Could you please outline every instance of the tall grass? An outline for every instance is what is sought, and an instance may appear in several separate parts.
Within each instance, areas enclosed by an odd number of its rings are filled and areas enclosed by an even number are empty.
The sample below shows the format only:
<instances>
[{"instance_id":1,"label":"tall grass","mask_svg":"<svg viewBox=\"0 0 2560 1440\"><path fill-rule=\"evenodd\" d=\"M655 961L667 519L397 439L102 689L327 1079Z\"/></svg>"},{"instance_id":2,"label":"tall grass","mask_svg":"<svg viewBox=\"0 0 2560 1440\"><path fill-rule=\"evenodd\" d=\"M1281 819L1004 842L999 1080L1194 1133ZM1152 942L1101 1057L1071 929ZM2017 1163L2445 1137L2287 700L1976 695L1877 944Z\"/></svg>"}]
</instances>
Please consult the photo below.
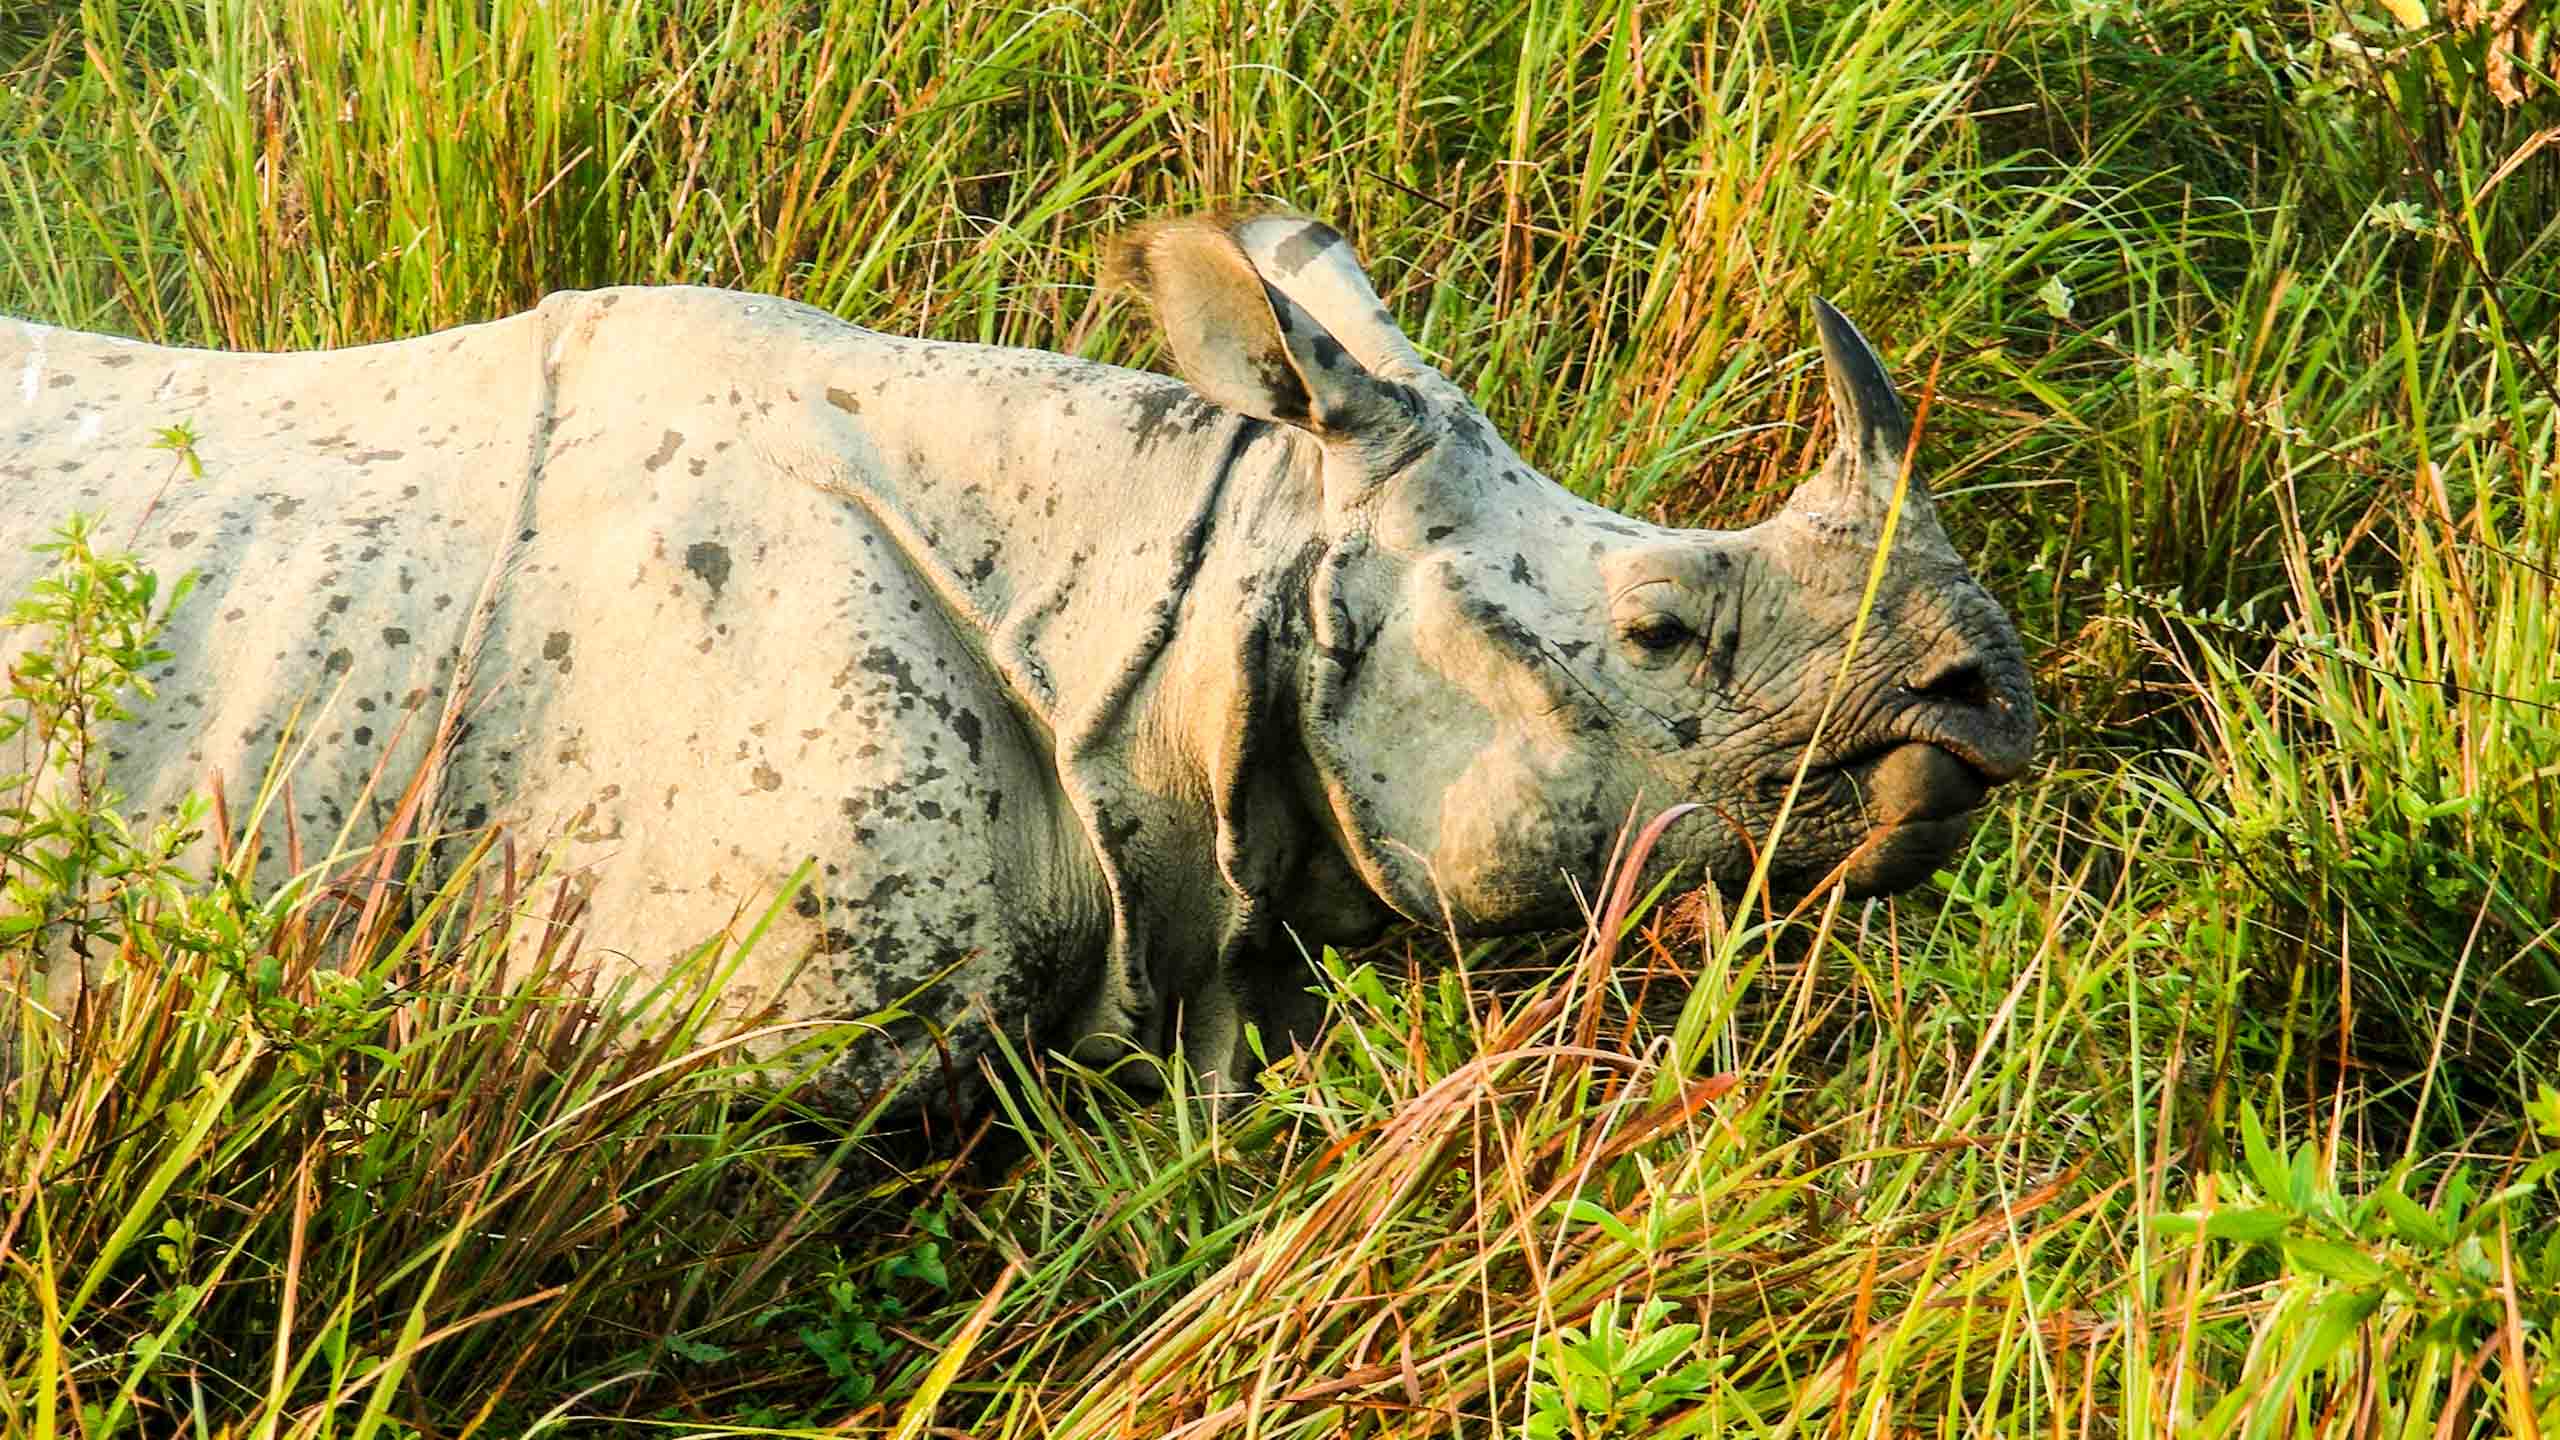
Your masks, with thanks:
<instances>
[{"instance_id":1,"label":"tall grass","mask_svg":"<svg viewBox=\"0 0 2560 1440\"><path fill-rule=\"evenodd\" d=\"M1152 342L1091 290L1098 237L1157 209L1278 200L1342 222L1412 335L1549 471L1585 495L1683 524L1755 519L1825 444L1804 316L1813 293L1839 299L1934 396L1924 458L1953 531L2026 634L2047 702L2048 764L1926 894L1789 916L1688 896L1598 919L1577 947L1453 949L1426 935L1326 965L1339 1022L1240 1112L1116 1100L1111 1077L1052 1072L1008 1099L1027 1153L1002 1176L946 1168L883 1187L860 1125L794 1114L788 1077L745 1077L693 1006L494 983L538 859L495 850L391 907L362 899L400 856L335 857L276 898L127 854L134 885L81 908L124 947L124 984L52 1013L21 999L0 1141L0 1434L435 1434L798 1424L918 1434L2528 1434L2560 1432L2560 1210L2560 667L2552 659L2560 549L2560 100L2549 17L2381 0L1810 5L1647 1L1001 3L92 0L1 25L0 311L185 344L352 344L511 312L556 287L685 280L788 293L878 327L1151 361ZM710 953L670 984L716 985Z\"/></svg>"}]
</instances>

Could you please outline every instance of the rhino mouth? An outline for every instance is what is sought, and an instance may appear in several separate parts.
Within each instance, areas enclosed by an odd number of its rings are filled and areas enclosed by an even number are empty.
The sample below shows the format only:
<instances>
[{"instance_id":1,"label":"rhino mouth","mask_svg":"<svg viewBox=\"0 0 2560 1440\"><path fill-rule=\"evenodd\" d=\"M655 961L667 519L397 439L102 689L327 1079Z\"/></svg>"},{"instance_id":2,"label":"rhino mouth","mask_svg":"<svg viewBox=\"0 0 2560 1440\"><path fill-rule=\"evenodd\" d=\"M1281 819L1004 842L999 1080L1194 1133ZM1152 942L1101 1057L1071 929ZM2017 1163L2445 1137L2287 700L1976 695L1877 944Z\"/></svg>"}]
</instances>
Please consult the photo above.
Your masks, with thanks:
<instances>
[{"instance_id":1,"label":"rhino mouth","mask_svg":"<svg viewBox=\"0 0 2560 1440\"><path fill-rule=\"evenodd\" d=\"M1832 880L1844 885L1852 899L1894 894L1920 884L1951 859L1970 834L1974 816L1991 789L2008 778L1986 757L1959 742L1896 737L1877 740L1805 769L1802 794L1829 794L1861 823L1861 834L1844 857L1838 854L1794 877L1805 891ZM1791 766L1763 780L1764 791L1781 792L1795 779Z\"/></svg>"},{"instance_id":2,"label":"rhino mouth","mask_svg":"<svg viewBox=\"0 0 2560 1440\"><path fill-rule=\"evenodd\" d=\"M1842 762L1841 775L1855 786L1868 832L1845 859L1842 877L1853 897L1890 894L1921 884L1952 857L1970 834L1974 815L1992 788L2004 779L1977 755L1955 745L1935 741L1905 740L1874 746Z\"/></svg>"}]
</instances>

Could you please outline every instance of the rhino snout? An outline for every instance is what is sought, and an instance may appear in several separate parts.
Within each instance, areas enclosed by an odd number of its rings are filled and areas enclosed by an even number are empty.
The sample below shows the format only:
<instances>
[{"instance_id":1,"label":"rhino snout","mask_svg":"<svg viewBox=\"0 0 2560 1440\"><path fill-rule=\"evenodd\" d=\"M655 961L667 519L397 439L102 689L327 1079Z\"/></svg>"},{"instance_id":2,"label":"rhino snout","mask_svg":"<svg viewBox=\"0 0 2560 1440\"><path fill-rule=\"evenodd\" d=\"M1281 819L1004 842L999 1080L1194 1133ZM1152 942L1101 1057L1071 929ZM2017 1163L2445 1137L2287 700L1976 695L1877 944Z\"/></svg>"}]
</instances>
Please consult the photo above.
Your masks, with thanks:
<instances>
[{"instance_id":1,"label":"rhino snout","mask_svg":"<svg viewBox=\"0 0 2560 1440\"><path fill-rule=\"evenodd\" d=\"M1852 895L1890 894L1920 883L1950 858L1969 833L1973 813L1998 778L1965 756L1930 741L1904 741L1846 772L1856 784L1869 830L1848 858L1843 878Z\"/></svg>"},{"instance_id":2,"label":"rhino snout","mask_svg":"<svg viewBox=\"0 0 2560 1440\"><path fill-rule=\"evenodd\" d=\"M1883 827L1956 819L1971 813L1987 793L1994 778L1968 760L1939 745L1915 741L1895 745L1864 767L1860 787L1871 824Z\"/></svg>"},{"instance_id":3,"label":"rhino snout","mask_svg":"<svg viewBox=\"0 0 2560 1440\"><path fill-rule=\"evenodd\" d=\"M2035 735L2033 699L2023 664L2008 657L1969 655L1911 676L1901 686L1909 738L1941 746L1996 786L2023 777L2032 759Z\"/></svg>"},{"instance_id":4,"label":"rhino snout","mask_svg":"<svg viewBox=\"0 0 2560 1440\"><path fill-rule=\"evenodd\" d=\"M1972 816L1992 788L2023 777L2032 761L2035 738L2034 704L2023 666L1997 655L1965 654L1907 678L1901 688L1905 704L1890 736L1834 763L1835 776L1854 785L1867 833L1846 859L1844 878L1852 894L1887 895L1919 884L1954 855L1970 832Z\"/></svg>"}]
</instances>

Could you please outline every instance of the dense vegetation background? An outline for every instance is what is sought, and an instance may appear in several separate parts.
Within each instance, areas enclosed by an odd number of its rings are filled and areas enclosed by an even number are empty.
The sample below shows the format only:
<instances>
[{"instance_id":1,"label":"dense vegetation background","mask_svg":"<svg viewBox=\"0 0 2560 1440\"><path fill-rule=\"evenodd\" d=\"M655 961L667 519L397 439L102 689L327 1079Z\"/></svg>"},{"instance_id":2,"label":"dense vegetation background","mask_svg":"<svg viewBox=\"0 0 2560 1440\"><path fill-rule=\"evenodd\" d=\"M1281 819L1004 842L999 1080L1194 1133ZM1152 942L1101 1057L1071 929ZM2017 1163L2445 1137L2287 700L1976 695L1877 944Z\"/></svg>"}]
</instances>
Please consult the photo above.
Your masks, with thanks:
<instances>
[{"instance_id":1,"label":"dense vegetation background","mask_svg":"<svg viewBox=\"0 0 2560 1440\"><path fill-rule=\"evenodd\" d=\"M1100 236L1162 208L1279 201L1342 223L1415 339L1562 483L1640 514L1731 526L1765 513L1826 443L1807 319L1816 292L1859 316L1929 407L1923 460L1954 534L2027 635L2046 705L2046 757L1933 889L1892 902L1741 915L1694 896L1585 944L1458 954L1425 934L1330 967L1341 1023L1243 1115L1109 1106L1107 1079L1052 1073L1011 1118L1034 1139L1010 1169L873 1184L860 1128L739 1087L698 1006L490 990L510 913L549 904L536 857L500 846L430 895L387 904L402 855L308 856L274 903L247 867L188 877L98 796L52 806L28 777L80 779L101 705L127 703L167 591L81 540L22 612L51 661L12 677L1 842L11 968L27 975L50 934L85 933L126 982L61 1015L19 996L0 1116L0 1434L436 1435L831 1425L900 1435L2560 1434L2560 605L2560 100L2549 12L2490 0L2071 0L946 3L857 0L95 0L0 11L0 313L172 342L262 348L367 342L507 314L554 288L679 279L787 293L880 328L1151 361L1152 341L1091 289ZM161 437L177 484L195 461L182 428ZM713 951L670 986L717 984Z\"/></svg>"}]
</instances>

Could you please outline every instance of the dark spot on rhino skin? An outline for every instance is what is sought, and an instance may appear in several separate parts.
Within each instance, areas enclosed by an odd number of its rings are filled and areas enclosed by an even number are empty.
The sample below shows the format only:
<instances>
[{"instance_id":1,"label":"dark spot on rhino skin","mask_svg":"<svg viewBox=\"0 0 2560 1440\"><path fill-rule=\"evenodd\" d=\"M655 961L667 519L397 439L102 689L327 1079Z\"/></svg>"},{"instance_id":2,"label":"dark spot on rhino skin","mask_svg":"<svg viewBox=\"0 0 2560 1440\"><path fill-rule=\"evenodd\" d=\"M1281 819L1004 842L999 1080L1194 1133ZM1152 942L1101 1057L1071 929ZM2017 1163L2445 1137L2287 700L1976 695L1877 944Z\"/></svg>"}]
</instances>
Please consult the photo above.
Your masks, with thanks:
<instances>
[{"instance_id":1,"label":"dark spot on rhino skin","mask_svg":"<svg viewBox=\"0 0 2560 1440\"><path fill-rule=\"evenodd\" d=\"M362 452L354 457L354 462L360 466L368 465L377 461L390 462L403 458L404 452L397 450L378 449Z\"/></svg>"},{"instance_id":2,"label":"dark spot on rhino skin","mask_svg":"<svg viewBox=\"0 0 2560 1440\"><path fill-rule=\"evenodd\" d=\"M349 607L353 598L349 595L339 594L331 597L326 606L331 614L343 614Z\"/></svg>"},{"instance_id":3,"label":"dark spot on rhino skin","mask_svg":"<svg viewBox=\"0 0 2560 1440\"><path fill-rule=\"evenodd\" d=\"M698 477L707 472L707 459L697 457L687 461L689 475Z\"/></svg>"},{"instance_id":4,"label":"dark spot on rhino skin","mask_svg":"<svg viewBox=\"0 0 2560 1440\"><path fill-rule=\"evenodd\" d=\"M815 919L820 911L820 903L816 895L810 890L804 887L795 897L792 908L795 914L804 919Z\"/></svg>"},{"instance_id":5,"label":"dark spot on rhino skin","mask_svg":"<svg viewBox=\"0 0 2560 1440\"><path fill-rule=\"evenodd\" d=\"M1144 826L1139 816L1131 815L1116 824L1111 816L1096 809L1096 825L1108 847L1115 852L1125 849L1139 834Z\"/></svg>"},{"instance_id":6,"label":"dark spot on rhino skin","mask_svg":"<svg viewBox=\"0 0 2560 1440\"><path fill-rule=\"evenodd\" d=\"M1448 525L1430 526L1426 532L1426 542L1436 542L1455 532L1456 527Z\"/></svg>"},{"instance_id":7,"label":"dark spot on rhino skin","mask_svg":"<svg viewBox=\"0 0 2560 1440\"><path fill-rule=\"evenodd\" d=\"M559 673L566 675L571 672L573 662L570 657L571 637L567 631L552 631L546 638L542 651L543 659L556 662Z\"/></svg>"},{"instance_id":8,"label":"dark spot on rhino skin","mask_svg":"<svg viewBox=\"0 0 2560 1440\"><path fill-rule=\"evenodd\" d=\"M368 697L359 697L355 703L358 710L364 713L373 713L378 707L375 701Z\"/></svg>"},{"instance_id":9,"label":"dark spot on rhino skin","mask_svg":"<svg viewBox=\"0 0 2560 1440\"><path fill-rule=\"evenodd\" d=\"M1522 554L1514 553L1507 577L1513 582L1534 589L1538 588L1534 574Z\"/></svg>"},{"instance_id":10,"label":"dark spot on rhino skin","mask_svg":"<svg viewBox=\"0 0 2560 1440\"><path fill-rule=\"evenodd\" d=\"M1277 247L1274 253L1274 260L1284 278L1295 275L1298 271L1321 256L1327 248L1341 243L1342 237L1331 227L1320 222L1309 222Z\"/></svg>"},{"instance_id":11,"label":"dark spot on rhino skin","mask_svg":"<svg viewBox=\"0 0 2560 1440\"><path fill-rule=\"evenodd\" d=\"M64 387L73 384L75 378L70 372L59 372L50 380L49 385L54 388Z\"/></svg>"},{"instance_id":12,"label":"dark spot on rhino skin","mask_svg":"<svg viewBox=\"0 0 2560 1440\"><path fill-rule=\"evenodd\" d=\"M1310 352L1318 365L1328 370L1339 368L1344 354L1342 346L1331 336L1320 331L1309 339L1308 344Z\"/></svg>"},{"instance_id":13,"label":"dark spot on rhino skin","mask_svg":"<svg viewBox=\"0 0 2560 1440\"><path fill-rule=\"evenodd\" d=\"M825 391L827 401L835 407L850 414L859 414L863 411L859 399L847 390L831 386Z\"/></svg>"},{"instance_id":14,"label":"dark spot on rhino skin","mask_svg":"<svg viewBox=\"0 0 2560 1440\"><path fill-rule=\"evenodd\" d=\"M767 763L761 761L753 768L752 775L753 781L758 789L769 792L778 790L782 782L782 775Z\"/></svg>"},{"instance_id":15,"label":"dark spot on rhino skin","mask_svg":"<svg viewBox=\"0 0 2560 1440\"><path fill-rule=\"evenodd\" d=\"M906 700L920 703L941 719L948 720L952 708L947 698L927 694L916 680L906 659L885 646L873 646L860 660L863 669L889 678L897 694ZM866 746L857 758L866 758L877 749Z\"/></svg>"},{"instance_id":16,"label":"dark spot on rhino skin","mask_svg":"<svg viewBox=\"0 0 2560 1440\"><path fill-rule=\"evenodd\" d=\"M955 711L951 722L954 732L965 742L971 764L978 764L981 760L982 725L978 717L970 709L962 708Z\"/></svg>"},{"instance_id":17,"label":"dark spot on rhino skin","mask_svg":"<svg viewBox=\"0 0 2560 1440\"><path fill-rule=\"evenodd\" d=\"M351 668L353 659L351 650L345 647L341 647L329 653L324 664L324 673L335 674L345 672Z\"/></svg>"},{"instance_id":18,"label":"dark spot on rhino skin","mask_svg":"<svg viewBox=\"0 0 2560 1440\"><path fill-rule=\"evenodd\" d=\"M1582 640L1559 642L1556 649L1568 659L1577 659L1589 646L1590 642Z\"/></svg>"},{"instance_id":19,"label":"dark spot on rhino skin","mask_svg":"<svg viewBox=\"0 0 2560 1440\"><path fill-rule=\"evenodd\" d=\"M373 732L371 727L359 725L352 732L354 743L359 746L369 746L372 742Z\"/></svg>"},{"instance_id":20,"label":"dark spot on rhino skin","mask_svg":"<svg viewBox=\"0 0 2560 1440\"><path fill-rule=\"evenodd\" d=\"M727 546L711 541L700 541L689 545L684 556L687 570L705 582L715 601L718 597L731 573L732 563Z\"/></svg>"},{"instance_id":21,"label":"dark spot on rhino skin","mask_svg":"<svg viewBox=\"0 0 2560 1440\"><path fill-rule=\"evenodd\" d=\"M1166 432L1173 428L1168 421L1169 414L1192 392L1178 383L1168 383L1149 390L1137 397L1135 404L1137 415L1130 429L1137 452L1143 454Z\"/></svg>"},{"instance_id":22,"label":"dark spot on rhino skin","mask_svg":"<svg viewBox=\"0 0 2560 1440\"><path fill-rule=\"evenodd\" d=\"M270 519L281 520L289 518L300 508L301 502L297 497L279 497L270 510Z\"/></svg>"},{"instance_id":23,"label":"dark spot on rhino skin","mask_svg":"<svg viewBox=\"0 0 2560 1440\"><path fill-rule=\"evenodd\" d=\"M174 531L168 539L172 548L183 549L193 544L199 537L198 531L190 530Z\"/></svg>"},{"instance_id":24,"label":"dark spot on rhino skin","mask_svg":"<svg viewBox=\"0 0 2560 1440\"><path fill-rule=\"evenodd\" d=\"M99 363L103 368L116 369L132 363L135 357L129 354L111 354L100 358Z\"/></svg>"},{"instance_id":25,"label":"dark spot on rhino skin","mask_svg":"<svg viewBox=\"0 0 2560 1440\"><path fill-rule=\"evenodd\" d=\"M387 646L396 647L408 644L411 638L410 632L403 627L387 626L381 632L383 641Z\"/></svg>"},{"instance_id":26,"label":"dark spot on rhino skin","mask_svg":"<svg viewBox=\"0 0 2560 1440\"><path fill-rule=\"evenodd\" d=\"M1286 423L1302 425L1311 420L1313 414L1310 397L1282 349L1274 347L1253 357L1251 362L1271 407L1271 418Z\"/></svg>"}]
</instances>

